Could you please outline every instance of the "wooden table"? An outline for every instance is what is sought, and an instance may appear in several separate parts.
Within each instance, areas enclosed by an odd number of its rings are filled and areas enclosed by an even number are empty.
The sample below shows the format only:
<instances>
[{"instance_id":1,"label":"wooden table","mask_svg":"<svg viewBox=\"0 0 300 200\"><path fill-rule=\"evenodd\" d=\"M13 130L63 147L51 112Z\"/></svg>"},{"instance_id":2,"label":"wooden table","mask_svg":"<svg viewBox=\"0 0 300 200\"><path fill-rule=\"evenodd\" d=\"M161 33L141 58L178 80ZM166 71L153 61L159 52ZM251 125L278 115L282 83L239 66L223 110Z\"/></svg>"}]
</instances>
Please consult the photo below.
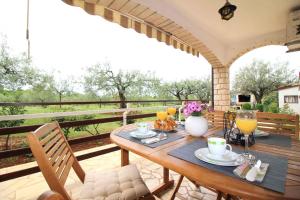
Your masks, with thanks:
<instances>
[{"instance_id":1,"label":"wooden table","mask_svg":"<svg viewBox=\"0 0 300 200\"><path fill-rule=\"evenodd\" d=\"M214 188L219 191L236 196L242 197L244 199L300 199L300 141L292 140L292 147L286 148L263 144L255 144L250 149L262 152L266 152L278 156L284 156L288 158L288 170L286 180L285 194L278 193L240 180L237 178L230 177L214 171L168 155L168 152L179 147L189 143L199 138L190 137L184 130L178 132L186 137L180 139L155 148L150 148L145 146L128 140L115 135L117 133L121 131L128 131L134 129L135 125L127 125L114 130L111 135L111 140L121 147L121 165L123 166L129 164L129 151L130 151L163 166L163 174L164 172L163 184L157 187L153 192L156 194L169 187L174 185L174 180L169 180L169 169L174 171L204 186ZM214 134L222 128L210 128L206 136Z\"/></svg>"}]
</instances>

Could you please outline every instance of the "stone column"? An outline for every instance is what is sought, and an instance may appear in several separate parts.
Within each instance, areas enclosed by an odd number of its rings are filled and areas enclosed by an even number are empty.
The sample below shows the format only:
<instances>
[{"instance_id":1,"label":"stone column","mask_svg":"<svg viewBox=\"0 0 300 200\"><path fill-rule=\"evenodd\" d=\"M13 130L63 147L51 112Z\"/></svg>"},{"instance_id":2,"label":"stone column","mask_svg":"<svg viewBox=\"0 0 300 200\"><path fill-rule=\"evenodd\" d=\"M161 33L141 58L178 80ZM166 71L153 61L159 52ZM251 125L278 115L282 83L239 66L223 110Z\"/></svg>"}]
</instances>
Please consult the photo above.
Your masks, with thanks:
<instances>
[{"instance_id":1,"label":"stone column","mask_svg":"<svg viewBox=\"0 0 300 200\"><path fill-rule=\"evenodd\" d=\"M217 67L213 68L213 75L214 81L213 79L214 97L214 109L217 110L226 111L229 109L230 105L230 97L229 78L229 68L224 66L220 66L222 67Z\"/></svg>"}]
</instances>

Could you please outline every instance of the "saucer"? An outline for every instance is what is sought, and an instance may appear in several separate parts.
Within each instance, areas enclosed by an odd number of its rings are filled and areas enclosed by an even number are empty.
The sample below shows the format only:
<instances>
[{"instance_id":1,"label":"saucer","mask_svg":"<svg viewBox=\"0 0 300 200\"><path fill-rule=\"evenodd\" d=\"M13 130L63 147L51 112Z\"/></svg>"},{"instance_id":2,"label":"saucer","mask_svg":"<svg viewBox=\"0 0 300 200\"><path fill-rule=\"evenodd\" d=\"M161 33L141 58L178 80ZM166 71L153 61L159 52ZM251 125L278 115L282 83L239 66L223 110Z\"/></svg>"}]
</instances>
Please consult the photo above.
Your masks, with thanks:
<instances>
[{"instance_id":1,"label":"saucer","mask_svg":"<svg viewBox=\"0 0 300 200\"><path fill-rule=\"evenodd\" d=\"M244 161L242 159L238 159L241 155L234 152L231 152L232 155L230 155L236 159L232 161L221 161L209 158L209 157L206 156L210 153L208 149L209 148L201 148L197 150L194 153L195 156L202 161L212 164L216 165L225 166L237 166L243 164Z\"/></svg>"},{"instance_id":2,"label":"saucer","mask_svg":"<svg viewBox=\"0 0 300 200\"><path fill-rule=\"evenodd\" d=\"M254 133L254 136L257 137L265 137L270 135L270 134L264 131L256 129Z\"/></svg>"},{"instance_id":3,"label":"saucer","mask_svg":"<svg viewBox=\"0 0 300 200\"><path fill-rule=\"evenodd\" d=\"M153 131L149 130L149 131L145 133L139 132L137 129L136 131L130 132L130 136L138 139L143 139L153 137L157 135L157 133Z\"/></svg>"},{"instance_id":4,"label":"saucer","mask_svg":"<svg viewBox=\"0 0 300 200\"><path fill-rule=\"evenodd\" d=\"M209 152L205 155L207 158L218 161L225 162L232 162L236 160L238 156L239 155L231 151L226 150L225 154L221 155L218 155L212 154Z\"/></svg>"}]
</instances>

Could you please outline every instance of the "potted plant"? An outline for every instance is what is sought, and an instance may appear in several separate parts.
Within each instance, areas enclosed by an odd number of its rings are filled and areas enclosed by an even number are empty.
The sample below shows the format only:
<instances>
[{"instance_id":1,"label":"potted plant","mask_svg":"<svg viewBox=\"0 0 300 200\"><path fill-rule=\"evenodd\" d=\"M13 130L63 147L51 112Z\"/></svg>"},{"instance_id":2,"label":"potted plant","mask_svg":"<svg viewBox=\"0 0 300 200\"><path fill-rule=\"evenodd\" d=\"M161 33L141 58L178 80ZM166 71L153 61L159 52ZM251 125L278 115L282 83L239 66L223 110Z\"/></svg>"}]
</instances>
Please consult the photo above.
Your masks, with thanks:
<instances>
[{"instance_id":1,"label":"potted plant","mask_svg":"<svg viewBox=\"0 0 300 200\"><path fill-rule=\"evenodd\" d=\"M183 112L186 118L185 123L185 128L187 132L193 136L199 137L206 133L208 129L208 123L207 119L203 116L205 113L209 111L207 104L201 104L194 101L192 102L190 102L185 105Z\"/></svg>"}]
</instances>

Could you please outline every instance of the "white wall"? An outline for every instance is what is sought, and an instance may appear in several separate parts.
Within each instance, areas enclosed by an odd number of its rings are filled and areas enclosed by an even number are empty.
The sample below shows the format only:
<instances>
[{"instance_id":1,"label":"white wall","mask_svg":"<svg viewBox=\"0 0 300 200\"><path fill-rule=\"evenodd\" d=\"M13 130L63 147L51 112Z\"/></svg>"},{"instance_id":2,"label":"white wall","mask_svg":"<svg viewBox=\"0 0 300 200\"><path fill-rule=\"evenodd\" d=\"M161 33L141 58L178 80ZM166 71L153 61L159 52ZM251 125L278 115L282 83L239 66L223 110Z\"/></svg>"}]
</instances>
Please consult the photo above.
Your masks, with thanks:
<instances>
[{"instance_id":1,"label":"white wall","mask_svg":"<svg viewBox=\"0 0 300 200\"><path fill-rule=\"evenodd\" d=\"M299 100L300 95L300 91L298 86L296 86L294 87L278 90L280 91L278 91L279 95L278 94L279 102L279 106L281 109L284 105L284 96L291 95L297 95L298 97L298 103L290 103L288 104L291 109L293 109L293 111L299 114L300 114L300 98Z\"/></svg>"}]
</instances>

